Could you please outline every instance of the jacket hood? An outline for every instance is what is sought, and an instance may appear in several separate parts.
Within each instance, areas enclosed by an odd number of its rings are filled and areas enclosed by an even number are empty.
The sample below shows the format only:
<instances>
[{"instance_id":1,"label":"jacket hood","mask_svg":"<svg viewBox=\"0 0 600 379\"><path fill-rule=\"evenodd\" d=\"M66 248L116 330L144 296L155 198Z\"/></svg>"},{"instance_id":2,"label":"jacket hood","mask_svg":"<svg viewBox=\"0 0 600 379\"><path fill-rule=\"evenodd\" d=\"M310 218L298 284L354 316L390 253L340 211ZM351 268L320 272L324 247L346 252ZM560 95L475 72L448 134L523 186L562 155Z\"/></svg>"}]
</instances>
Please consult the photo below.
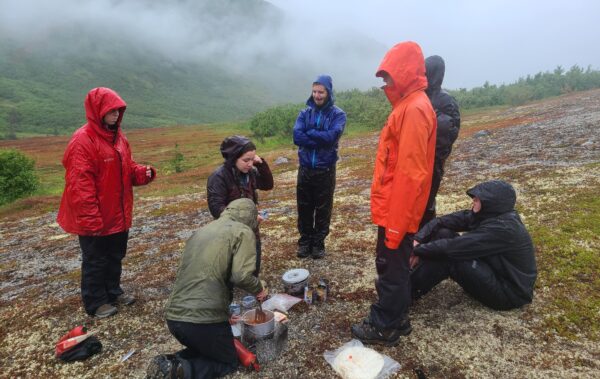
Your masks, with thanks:
<instances>
[{"instance_id":1,"label":"jacket hood","mask_svg":"<svg viewBox=\"0 0 600 379\"><path fill-rule=\"evenodd\" d=\"M414 42L409 41L397 44L388 51L384 57L375 75L381 77L383 72L389 73L394 82L393 86L385 85L384 90L388 99L393 106L399 101L411 93L418 90L423 90L427 88L427 79L425 73L425 67L424 58L420 46Z\"/></svg>"},{"instance_id":2,"label":"jacket hood","mask_svg":"<svg viewBox=\"0 0 600 379\"><path fill-rule=\"evenodd\" d=\"M467 194L471 197L477 197L480 199L482 206L481 210L475 214L477 217L482 219L506 213L514 210L516 202L516 193L513 187L509 183L499 180L494 180L479 184L467 191Z\"/></svg>"},{"instance_id":3,"label":"jacket hood","mask_svg":"<svg viewBox=\"0 0 600 379\"><path fill-rule=\"evenodd\" d=\"M257 218L258 212L256 207L254 203L251 199L245 198L241 198L235 200L228 204L221 214L220 218L226 217L234 221L242 223L255 230L257 226Z\"/></svg>"},{"instance_id":4,"label":"jacket hood","mask_svg":"<svg viewBox=\"0 0 600 379\"><path fill-rule=\"evenodd\" d=\"M239 158L241 152L246 145L251 142L248 138L243 136L235 135L224 139L220 147L221 154L225 160L225 165L232 167L235 165L235 161Z\"/></svg>"},{"instance_id":5,"label":"jacket hood","mask_svg":"<svg viewBox=\"0 0 600 379\"><path fill-rule=\"evenodd\" d=\"M103 87L99 87L90 90L85 99L84 104L86 115L86 119L100 135L108 134L112 136L114 133L109 131L103 127L103 117L110 111L116 109L120 109L119 117L116 124L119 130L126 106L126 103L114 90Z\"/></svg>"},{"instance_id":6,"label":"jacket hood","mask_svg":"<svg viewBox=\"0 0 600 379\"><path fill-rule=\"evenodd\" d=\"M444 78L445 72L445 63L442 57L436 55L428 57L425 61L426 71L426 75L428 83L428 87L426 92L429 94L436 90L440 90Z\"/></svg>"},{"instance_id":7,"label":"jacket hood","mask_svg":"<svg viewBox=\"0 0 600 379\"><path fill-rule=\"evenodd\" d=\"M332 78L328 75L320 75L314 80L313 84L319 84L323 85L326 89L328 93L328 101L323 107L323 109L327 108L335 103L335 96L333 90ZM311 93L311 95L306 102L306 106L307 105L313 108L316 108L316 104L315 104Z\"/></svg>"}]
</instances>

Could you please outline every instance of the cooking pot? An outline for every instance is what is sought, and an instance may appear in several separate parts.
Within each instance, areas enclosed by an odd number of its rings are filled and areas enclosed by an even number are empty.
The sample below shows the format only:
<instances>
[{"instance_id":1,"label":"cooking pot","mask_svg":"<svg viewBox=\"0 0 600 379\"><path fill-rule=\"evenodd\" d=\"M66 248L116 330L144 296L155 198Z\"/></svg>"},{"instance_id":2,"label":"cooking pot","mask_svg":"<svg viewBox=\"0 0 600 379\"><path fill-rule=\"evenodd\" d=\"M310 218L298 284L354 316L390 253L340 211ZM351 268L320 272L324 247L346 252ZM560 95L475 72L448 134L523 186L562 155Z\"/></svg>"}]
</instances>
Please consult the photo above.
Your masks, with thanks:
<instances>
[{"instance_id":1,"label":"cooking pot","mask_svg":"<svg viewBox=\"0 0 600 379\"><path fill-rule=\"evenodd\" d=\"M304 292L304 287L308 284L309 276L310 275L308 270L300 268L301 269L293 269L285 272L282 278L283 283L285 292L290 295L302 295Z\"/></svg>"},{"instance_id":2,"label":"cooking pot","mask_svg":"<svg viewBox=\"0 0 600 379\"><path fill-rule=\"evenodd\" d=\"M272 338L274 334L275 323L274 314L273 312L265 309L263 309L265 316L265 321L262 323L255 323L255 309L244 312L243 319L243 337L245 341L250 342Z\"/></svg>"}]
</instances>

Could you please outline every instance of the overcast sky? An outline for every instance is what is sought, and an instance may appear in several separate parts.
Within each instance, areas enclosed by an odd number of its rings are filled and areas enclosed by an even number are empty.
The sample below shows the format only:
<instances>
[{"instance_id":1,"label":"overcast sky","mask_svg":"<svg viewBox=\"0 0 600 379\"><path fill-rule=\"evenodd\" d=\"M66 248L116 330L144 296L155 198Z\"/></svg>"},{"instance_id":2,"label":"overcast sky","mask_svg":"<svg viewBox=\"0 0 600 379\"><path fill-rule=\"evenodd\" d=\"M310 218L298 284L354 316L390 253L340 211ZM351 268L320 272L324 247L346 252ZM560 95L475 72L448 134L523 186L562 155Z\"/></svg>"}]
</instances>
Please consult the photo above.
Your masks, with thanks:
<instances>
[{"instance_id":1,"label":"overcast sky","mask_svg":"<svg viewBox=\"0 0 600 379\"><path fill-rule=\"evenodd\" d=\"M227 17L216 17L198 10L199 0L156 1L152 0L0 0L0 31L11 37L20 39L24 46L45 46L56 30L71 25L83 25L98 33L118 32L119 38L160 53L172 60L196 60L208 57L219 57L218 64L234 69L254 66L262 57L261 69L271 71L303 68L309 81L318 73L332 73L336 84L343 88L380 86L382 81L373 75L386 49L401 41L411 40L420 44L425 56L440 55L446 60L445 89L480 87L486 80L493 84L511 83L524 76L542 71L552 71L558 64L567 69L576 64L584 68L600 69L600 1L594 0L501 0L266 0L288 13L278 26L267 23L253 33L235 33L237 25L244 24L249 16L224 12ZM215 30L233 31L233 37L220 34L215 35Z\"/></svg>"},{"instance_id":2,"label":"overcast sky","mask_svg":"<svg viewBox=\"0 0 600 379\"><path fill-rule=\"evenodd\" d=\"M552 71L558 64L567 69L576 64L585 68L589 65L594 69L600 69L600 1L569 0L565 1L547 0L468 0L446 1L422 0L418 1L392 0L267 0L297 17L305 19L307 27L317 29L319 23L355 28L389 47L400 41L412 40L420 44L425 56L437 54L446 60L446 73L444 87L454 89L462 87L469 88L482 85L486 80L493 84L510 83L521 77L541 71ZM329 38L325 32L322 38Z\"/></svg>"}]
</instances>

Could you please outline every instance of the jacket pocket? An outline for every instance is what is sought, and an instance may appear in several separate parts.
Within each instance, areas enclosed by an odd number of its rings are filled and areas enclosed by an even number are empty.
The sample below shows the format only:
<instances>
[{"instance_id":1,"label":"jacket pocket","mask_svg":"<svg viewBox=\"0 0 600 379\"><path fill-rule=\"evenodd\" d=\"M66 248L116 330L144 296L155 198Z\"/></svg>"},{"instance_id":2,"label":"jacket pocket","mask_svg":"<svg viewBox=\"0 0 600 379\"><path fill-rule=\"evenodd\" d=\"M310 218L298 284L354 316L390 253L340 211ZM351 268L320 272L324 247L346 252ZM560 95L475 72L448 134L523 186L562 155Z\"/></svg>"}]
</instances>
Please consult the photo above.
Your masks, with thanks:
<instances>
[{"instance_id":1,"label":"jacket pocket","mask_svg":"<svg viewBox=\"0 0 600 379\"><path fill-rule=\"evenodd\" d=\"M382 185L385 185L393 180L397 157L398 156L397 151L393 146L386 146L384 162L384 167L383 172L380 179Z\"/></svg>"}]
</instances>

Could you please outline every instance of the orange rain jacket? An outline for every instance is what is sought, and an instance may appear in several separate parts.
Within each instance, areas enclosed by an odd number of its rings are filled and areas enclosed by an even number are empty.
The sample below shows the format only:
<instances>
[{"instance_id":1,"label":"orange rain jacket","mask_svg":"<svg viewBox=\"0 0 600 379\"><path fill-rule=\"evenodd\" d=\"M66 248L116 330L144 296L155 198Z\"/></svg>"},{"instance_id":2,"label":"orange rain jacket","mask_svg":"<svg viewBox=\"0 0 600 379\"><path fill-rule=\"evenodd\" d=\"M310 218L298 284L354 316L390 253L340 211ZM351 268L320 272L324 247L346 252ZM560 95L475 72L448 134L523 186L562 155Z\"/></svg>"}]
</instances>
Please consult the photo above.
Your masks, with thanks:
<instances>
[{"instance_id":1,"label":"orange rain jacket","mask_svg":"<svg viewBox=\"0 0 600 379\"><path fill-rule=\"evenodd\" d=\"M386 246L391 249L397 249L405 234L417 232L430 192L436 144L436 115L424 90L427 88L424 59L421 49L415 42L404 42L396 45L388 51L378 69L376 76L382 76L382 72L388 73L393 80L393 84L385 86L384 90L392 106L392 111L380 135L371 190L371 214L374 223L385 228Z\"/></svg>"},{"instance_id":2,"label":"orange rain jacket","mask_svg":"<svg viewBox=\"0 0 600 379\"><path fill-rule=\"evenodd\" d=\"M74 133L64 154L62 163L66 170L65 179L65 186L56 222L67 232L87 236L104 236L129 230L132 223L133 195L132 185L143 185L152 181L157 173L153 167L151 179L146 176L146 166L138 164L132 159L130 146L120 126L126 104L117 93L108 88L101 87L90 90L84 102L88 122ZM112 132L103 126L103 117L113 109L120 109L116 132Z\"/></svg>"}]
</instances>

